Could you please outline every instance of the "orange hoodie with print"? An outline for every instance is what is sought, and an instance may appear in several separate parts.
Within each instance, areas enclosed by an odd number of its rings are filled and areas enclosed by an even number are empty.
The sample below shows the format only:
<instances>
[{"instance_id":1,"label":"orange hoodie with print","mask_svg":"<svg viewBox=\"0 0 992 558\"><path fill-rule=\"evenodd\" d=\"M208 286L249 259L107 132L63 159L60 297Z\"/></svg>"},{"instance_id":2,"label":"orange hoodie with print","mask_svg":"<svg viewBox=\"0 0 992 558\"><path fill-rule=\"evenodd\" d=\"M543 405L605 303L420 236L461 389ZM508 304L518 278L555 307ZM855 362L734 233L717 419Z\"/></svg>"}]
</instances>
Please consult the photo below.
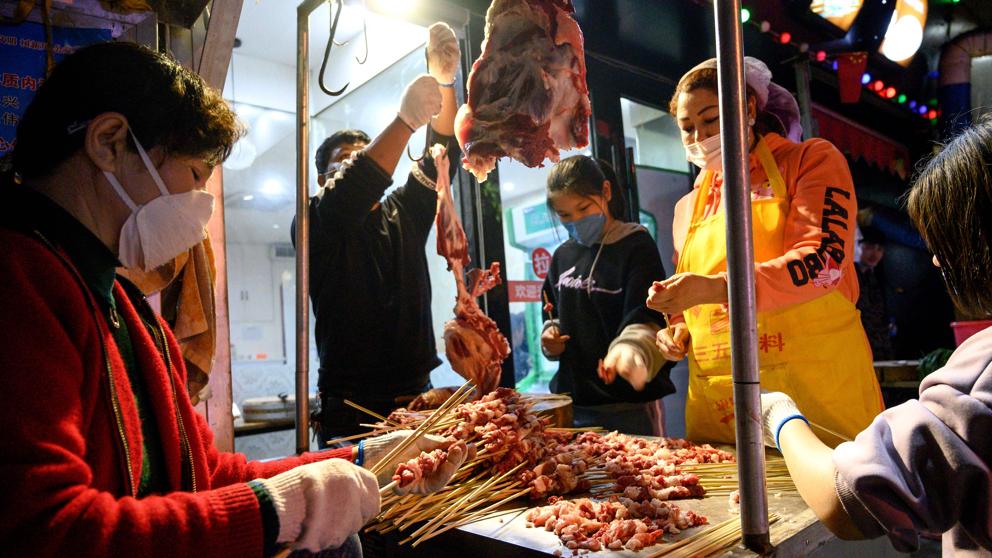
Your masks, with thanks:
<instances>
[{"instance_id":1,"label":"orange hoodie with print","mask_svg":"<svg viewBox=\"0 0 992 558\"><path fill-rule=\"evenodd\" d=\"M762 312L773 311L815 299L835 289L854 304L858 300L859 286L853 263L857 206L852 179L846 158L827 140L815 139L797 144L774 133L763 136L785 181L790 201L780 257L755 264L757 309ZM674 261L676 265L687 234L702 174L692 190L676 204L673 222ZM817 257L803 259L818 253L840 258L840 279L826 284L814 280L816 273L806 262L821 260ZM753 200L772 195L764 186L768 179L756 155L753 151L750 156L750 175ZM704 217L722 210L722 181L718 175L711 190Z\"/></svg>"}]
</instances>

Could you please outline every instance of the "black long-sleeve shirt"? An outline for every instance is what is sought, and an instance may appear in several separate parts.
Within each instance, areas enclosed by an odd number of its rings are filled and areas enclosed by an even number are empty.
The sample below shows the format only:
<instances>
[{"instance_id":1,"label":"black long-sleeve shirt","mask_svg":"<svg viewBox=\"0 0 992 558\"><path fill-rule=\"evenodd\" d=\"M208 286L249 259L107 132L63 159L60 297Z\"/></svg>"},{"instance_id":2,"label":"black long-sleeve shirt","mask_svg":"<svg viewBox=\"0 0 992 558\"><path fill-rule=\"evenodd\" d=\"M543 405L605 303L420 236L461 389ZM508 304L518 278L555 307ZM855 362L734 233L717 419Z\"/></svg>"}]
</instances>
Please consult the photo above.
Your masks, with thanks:
<instances>
[{"instance_id":1,"label":"black long-sleeve shirt","mask_svg":"<svg viewBox=\"0 0 992 558\"><path fill-rule=\"evenodd\" d=\"M559 369L551 383L551 391L558 393L569 392L577 405L596 405L623 402L650 402L676 391L668 375L674 363L664 362L653 380L641 391L637 391L626 381L619 379L607 386L597 375L598 360L607 356L610 345L627 326L634 324L664 324L664 317L644 305L652 281L664 279L665 272L655 243L646 230L641 229L604 245L597 261L600 245L583 246L573 240L568 240L555 251L543 289L554 306L554 315L559 321L561 334L571 336L559 358Z\"/></svg>"},{"instance_id":2,"label":"black long-sleeve shirt","mask_svg":"<svg viewBox=\"0 0 992 558\"><path fill-rule=\"evenodd\" d=\"M425 245L436 214L437 193L420 182L411 173L406 183L382 199L393 180L380 166L362 153L330 187L325 187L310 201L310 295L316 317L315 332L320 365L318 388L325 394L367 401L392 401L396 396L421 392L429 385L429 373L439 364L431 314L431 288ZM448 146L451 175L460 157L455 139L429 131L427 146L439 143ZM429 179L436 180L437 171L429 154L417 165ZM379 208L368 210L382 198ZM295 243L295 219L291 230Z\"/></svg>"}]
</instances>

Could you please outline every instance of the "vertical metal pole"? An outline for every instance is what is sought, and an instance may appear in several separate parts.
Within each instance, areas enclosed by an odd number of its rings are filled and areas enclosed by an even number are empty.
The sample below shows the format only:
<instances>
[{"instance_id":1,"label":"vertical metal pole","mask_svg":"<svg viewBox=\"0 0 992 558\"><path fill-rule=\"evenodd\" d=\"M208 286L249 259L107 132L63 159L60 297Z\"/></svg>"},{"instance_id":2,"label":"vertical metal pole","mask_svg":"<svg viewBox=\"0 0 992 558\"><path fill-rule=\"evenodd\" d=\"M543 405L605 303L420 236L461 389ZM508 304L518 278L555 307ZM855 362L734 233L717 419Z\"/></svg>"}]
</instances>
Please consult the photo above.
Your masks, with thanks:
<instances>
[{"instance_id":1,"label":"vertical metal pole","mask_svg":"<svg viewBox=\"0 0 992 558\"><path fill-rule=\"evenodd\" d=\"M811 110L810 73L809 59L804 55L794 62L794 66L797 92L797 100L800 112L800 118L803 131L803 135L802 139L806 140L817 136L817 130L815 130Z\"/></svg>"},{"instance_id":2,"label":"vertical metal pole","mask_svg":"<svg viewBox=\"0 0 992 558\"><path fill-rule=\"evenodd\" d=\"M751 550L762 553L770 547L765 486L765 467L760 402L760 391L757 346L755 283L752 238L748 137L745 121L747 116L743 59L742 30L739 20L740 0L714 0L715 15L724 185L724 202L726 209L729 302L731 327L731 352L741 505L741 520L744 544Z\"/></svg>"},{"instance_id":3,"label":"vertical metal pole","mask_svg":"<svg viewBox=\"0 0 992 558\"><path fill-rule=\"evenodd\" d=\"M296 362L295 385L296 407L296 448L298 454L309 450L309 310L309 193L308 189L309 103L309 51L309 16L324 0L308 0L298 5L297 22L297 140L296 245Z\"/></svg>"}]
</instances>

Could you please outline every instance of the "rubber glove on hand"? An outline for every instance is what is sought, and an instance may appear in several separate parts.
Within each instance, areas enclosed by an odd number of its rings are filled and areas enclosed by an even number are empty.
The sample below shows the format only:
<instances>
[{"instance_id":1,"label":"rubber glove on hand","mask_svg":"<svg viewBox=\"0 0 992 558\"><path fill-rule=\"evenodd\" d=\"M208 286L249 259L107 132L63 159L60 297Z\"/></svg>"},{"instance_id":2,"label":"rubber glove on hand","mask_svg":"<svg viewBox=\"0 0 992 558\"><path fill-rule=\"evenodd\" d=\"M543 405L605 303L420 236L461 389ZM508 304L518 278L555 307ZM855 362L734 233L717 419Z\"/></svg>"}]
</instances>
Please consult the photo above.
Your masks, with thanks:
<instances>
[{"instance_id":1,"label":"rubber glove on hand","mask_svg":"<svg viewBox=\"0 0 992 558\"><path fill-rule=\"evenodd\" d=\"M456 440L432 435L424 435L419 438L402 452L391 459L389 463L382 467L377 476L379 486L382 487L390 483L398 465L419 456L423 452L430 452L436 449L448 449ZM413 430L398 430L379 436L366 439L360 442L361 452L364 456L363 466L368 469L375 467L396 446L413 434Z\"/></svg>"},{"instance_id":2,"label":"rubber glove on hand","mask_svg":"<svg viewBox=\"0 0 992 558\"><path fill-rule=\"evenodd\" d=\"M678 322L669 327L659 330L656 336L656 345L661 353L667 360L675 362L681 361L687 354L690 337L687 325L683 322Z\"/></svg>"},{"instance_id":3,"label":"rubber glove on hand","mask_svg":"<svg viewBox=\"0 0 992 558\"><path fill-rule=\"evenodd\" d=\"M652 374L647 368L645 356L640 349L628 343L617 343L612 347L603 361L600 374L606 383L611 383L613 378L618 375L628 381L635 390L642 391L652 378Z\"/></svg>"},{"instance_id":4,"label":"rubber glove on hand","mask_svg":"<svg viewBox=\"0 0 992 558\"><path fill-rule=\"evenodd\" d=\"M293 543L294 548L315 552L341 546L349 535L356 533L380 512L380 497L375 476L360 467L340 459L330 459L323 461L299 466L268 479L258 479L272 499L279 519L280 530L277 539L278 543Z\"/></svg>"},{"instance_id":5,"label":"rubber glove on hand","mask_svg":"<svg viewBox=\"0 0 992 558\"><path fill-rule=\"evenodd\" d=\"M440 85L448 85L453 84L458 69L460 58L460 51L458 41L452 28L444 22L437 22L429 27L429 38L426 46L428 71L434 77Z\"/></svg>"},{"instance_id":6,"label":"rubber glove on hand","mask_svg":"<svg viewBox=\"0 0 992 558\"><path fill-rule=\"evenodd\" d=\"M445 487L471 453L474 454L474 445L469 446L462 439L448 446L446 459L431 474L423 476L405 486L397 486L394 490L397 494L404 495L409 493L428 494L438 491Z\"/></svg>"},{"instance_id":7,"label":"rubber glove on hand","mask_svg":"<svg viewBox=\"0 0 992 558\"><path fill-rule=\"evenodd\" d=\"M760 397L764 434L764 442L766 446L774 448L781 449L778 443L779 432L784 424L794 419L802 420L808 424L808 420L803 416L793 399L785 393L779 392L770 392L762 391Z\"/></svg>"},{"instance_id":8,"label":"rubber glove on hand","mask_svg":"<svg viewBox=\"0 0 992 558\"><path fill-rule=\"evenodd\" d=\"M425 74L418 77L408 85L403 95L398 116L410 129L415 131L430 122L431 118L441 112L442 96L438 88L438 82L434 77Z\"/></svg>"}]
</instances>

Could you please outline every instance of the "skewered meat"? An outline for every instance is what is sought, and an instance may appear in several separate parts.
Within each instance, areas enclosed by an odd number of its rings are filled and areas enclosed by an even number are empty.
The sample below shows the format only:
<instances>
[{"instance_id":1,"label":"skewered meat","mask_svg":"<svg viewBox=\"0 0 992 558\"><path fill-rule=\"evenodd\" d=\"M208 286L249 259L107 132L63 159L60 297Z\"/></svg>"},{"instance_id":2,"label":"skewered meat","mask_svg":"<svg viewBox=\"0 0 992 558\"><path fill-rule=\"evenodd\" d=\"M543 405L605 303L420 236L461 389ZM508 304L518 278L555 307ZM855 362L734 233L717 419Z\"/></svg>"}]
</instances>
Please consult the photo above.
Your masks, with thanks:
<instances>
[{"instance_id":1,"label":"skewered meat","mask_svg":"<svg viewBox=\"0 0 992 558\"><path fill-rule=\"evenodd\" d=\"M399 464L395 473L392 478L393 481L397 481L400 488L404 488L420 481L423 477L432 475L437 469L447 458L447 451L440 449L436 449L429 453L423 452L418 456L404 463Z\"/></svg>"},{"instance_id":2,"label":"skewered meat","mask_svg":"<svg viewBox=\"0 0 992 558\"><path fill-rule=\"evenodd\" d=\"M528 522L555 532L568 549L585 551L608 550L638 550L654 544L661 535L706 523L706 518L669 504L670 500L702 497L705 491L697 474L682 472L682 464L733 462L735 458L729 452L679 439L647 440L613 432L606 434L588 432L577 435L547 429L548 421L535 415L530 408L532 404L511 388L498 388L476 401L463 403L450 412L455 422L438 433L443 436L474 443L478 449L478 455L496 475L524 464L513 476L521 487L528 487L531 498L548 498L551 505L533 510L528 514ZM593 495L610 493L608 501L598 502L586 499L567 502L556 496L591 491ZM404 425L410 422L411 411L397 411L390 415L390 420Z\"/></svg>"},{"instance_id":3,"label":"skewered meat","mask_svg":"<svg viewBox=\"0 0 992 558\"><path fill-rule=\"evenodd\" d=\"M435 409L439 407L458 390L456 387L444 387L442 388L435 388L421 394L414 399L407 407L413 411Z\"/></svg>"},{"instance_id":4,"label":"skewered meat","mask_svg":"<svg viewBox=\"0 0 992 558\"><path fill-rule=\"evenodd\" d=\"M676 534L685 529L707 523L706 519L691 511L683 511L677 506L656 500L640 503L624 498L612 498L608 501L598 502L587 499L565 500L551 497L548 506L536 508L527 513L526 519L529 527L541 527L554 532L568 549L593 551L626 549L636 551L654 544L665 533Z\"/></svg>"},{"instance_id":5,"label":"skewered meat","mask_svg":"<svg viewBox=\"0 0 992 558\"><path fill-rule=\"evenodd\" d=\"M559 150L586 146L588 142L588 123L591 111L586 80L583 35L572 15L574 11L571 0L494 0L487 12L482 56L475 61L468 79L468 102L459 109L455 120L456 135L463 152L463 166L482 181L494 167L498 158L508 155L530 167L541 166L544 159L559 160Z\"/></svg>"},{"instance_id":6,"label":"skewered meat","mask_svg":"<svg viewBox=\"0 0 992 558\"><path fill-rule=\"evenodd\" d=\"M437 181L438 202L436 219L438 254L444 257L455 278L457 291L455 318L444 325L445 351L452 368L462 376L474 383L479 394L489 393L498 385L502 363L510 353L510 346L494 321L483 313L477 302L477 298L501 282L498 262L494 262L488 270L474 269L468 273L468 286L466 286L465 268L470 262L467 250L467 239L454 206L449 178L446 173L439 173ZM447 168L447 155L444 146L436 145L431 148L431 153L438 168Z\"/></svg>"}]
</instances>

